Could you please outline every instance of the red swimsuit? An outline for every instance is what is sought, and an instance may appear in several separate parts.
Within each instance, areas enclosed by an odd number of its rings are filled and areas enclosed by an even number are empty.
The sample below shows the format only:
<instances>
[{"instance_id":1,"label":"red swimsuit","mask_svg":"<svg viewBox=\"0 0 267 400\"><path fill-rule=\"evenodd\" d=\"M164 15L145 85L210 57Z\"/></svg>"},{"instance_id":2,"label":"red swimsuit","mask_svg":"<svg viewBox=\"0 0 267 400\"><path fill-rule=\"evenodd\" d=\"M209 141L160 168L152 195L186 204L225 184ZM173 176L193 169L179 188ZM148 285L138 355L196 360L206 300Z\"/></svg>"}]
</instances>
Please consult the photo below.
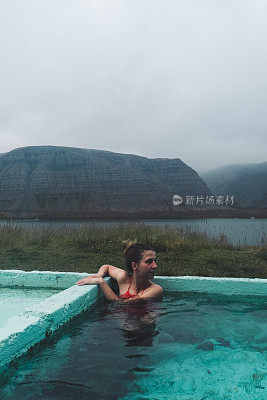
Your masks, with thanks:
<instances>
[{"instance_id":1,"label":"red swimsuit","mask_svg":"<svg viewBox=\"0 0 267 400\"><path fill-rule=\"evenodd\" d=\"M129 291L130 287L132 283L132 279L127 290L125 293L120 295L120 298L128 299L130 298L139 297L139 295L137 294L131 294ZM140 296L142 296L143 292L144 292L144 288L143 290Z\"/></svg>"}]
</instances>

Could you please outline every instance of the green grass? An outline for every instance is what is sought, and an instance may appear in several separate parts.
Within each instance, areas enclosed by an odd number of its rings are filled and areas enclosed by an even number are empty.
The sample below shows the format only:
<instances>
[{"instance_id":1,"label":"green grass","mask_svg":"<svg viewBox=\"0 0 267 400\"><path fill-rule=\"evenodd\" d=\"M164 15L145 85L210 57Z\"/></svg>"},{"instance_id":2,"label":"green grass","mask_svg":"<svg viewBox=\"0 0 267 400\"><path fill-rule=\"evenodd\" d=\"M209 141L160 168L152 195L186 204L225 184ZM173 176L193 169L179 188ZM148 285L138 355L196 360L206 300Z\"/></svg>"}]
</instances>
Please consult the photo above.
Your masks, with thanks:
<instances>
[{"instance_id":1,"label":"green grass","mask_svg":"<svg viewBox=\"0 0 267 400\"><path fill-rule=\"evenodd\" d=\"M0 227L0 269L46 270L86 272L96 272L100 266L107 263L123 268L124 264L122 249L122 240L135 240L146 243L156 250L158 261L157 275L175 276L182 275L214 276L221 277L234 277L267 278L267 247L244 246L240 247L229 244L223 234L219 239L211 238L207 234L194 232L182 228L160 227L153 227L142 224L128 224L118 226L102 227L94 226L74 228L29 228L9 226L8 225Z\"/></svg>"}]
</instances>

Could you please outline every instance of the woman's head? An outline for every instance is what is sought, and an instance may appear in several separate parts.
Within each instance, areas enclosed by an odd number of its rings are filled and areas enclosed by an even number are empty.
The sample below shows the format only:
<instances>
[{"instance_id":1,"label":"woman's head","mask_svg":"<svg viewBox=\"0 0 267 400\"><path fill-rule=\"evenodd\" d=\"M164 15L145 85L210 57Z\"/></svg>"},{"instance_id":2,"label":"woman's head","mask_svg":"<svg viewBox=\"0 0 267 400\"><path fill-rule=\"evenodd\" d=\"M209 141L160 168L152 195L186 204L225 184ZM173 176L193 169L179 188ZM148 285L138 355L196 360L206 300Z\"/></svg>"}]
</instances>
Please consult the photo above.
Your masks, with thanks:
<instances>
[{"instance_id":1,"label":"woman's head","mask_svg":"<svg viewBox=\"0 0 267 400\"><path fill-rule=\"evenodd\" d=\"M134 270L133 269L133 265L139 264L145 254L146 254L150 257L150 256L155 257L155 254L153 249L149 246L143 243L135 242L124 241L123 246L126 264L126 270L129 274L133 274ZM151 265L151 260L152 262L154 261L149 257L146 264Z\"/></svg>"}]
</instances>

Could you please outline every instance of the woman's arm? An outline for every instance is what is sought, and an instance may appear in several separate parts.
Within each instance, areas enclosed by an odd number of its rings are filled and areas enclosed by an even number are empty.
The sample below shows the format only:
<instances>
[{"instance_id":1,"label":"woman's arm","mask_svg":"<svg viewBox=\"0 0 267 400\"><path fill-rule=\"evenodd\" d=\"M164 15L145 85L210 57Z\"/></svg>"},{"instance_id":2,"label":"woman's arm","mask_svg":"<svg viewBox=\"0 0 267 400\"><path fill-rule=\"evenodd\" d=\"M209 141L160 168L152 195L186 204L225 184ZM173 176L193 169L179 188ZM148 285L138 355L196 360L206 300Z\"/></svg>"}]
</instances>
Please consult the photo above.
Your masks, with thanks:
<instances>
[{"instance_id":1,"label":"woman's arm","mask_svg":"<svg viewBox=\"0 0 267 400\"><path fill-rule=\"evenodd\" d=\"M162 300L163 296L163 290L161 286L157 285L153 285L151 288L147 289L143 295L133 298L123 300L126 302L145 302L151 300Z\"/></svg>"},{"instance_id":2,"label":"woman's arm","mask_svg":"<svg viewBox=\"0 0 267 400\"><path fill-rule=\"evenodd\" d=\"M153 285L145 291L142 295L135 298L126 299L122 299L116 295L103 278L97 274L95 275L91 275L75 283L78 285L93 284L98 285L101 289L106 299L113 300L119 300L125 302L144 302L150 300L161 300L163 296L163 289L158 285ZM117 280L126 273L125 271L115 267L107 265L103 265L98 272L103 273L107 271L111 277Z\"/></svg>"},{"instance_id":3,"label":"woman's arm","mask_svg":"<svg viewBox=\"0 0 267 400\"><path fill-rule=\"evenodd\" d=\"M102 292L106 299L113 300L120 300L120 299L113 291L107 283L103 278L99 278L99 284L98 284L102 291Z\"/></svg>"},{"instance_id":4,"label":"woman's arm","mask_svg":"<svg viewBox=\"0 0 267 400\"><path fill-rule=\"evenodd\" d=\"M117 282L125 277L126 273L125 271L119 268L109 265L105 265L101 266L97 274L91 275L82 279L75 283L80 286L90 284L94 284L98 285L101 289L106 299L113 300L120 300L120 298L116 295L103 278L104 276L108 275L116 280L117 280Z\"/></svg>"},{"instance_id":5,"label":"woman's arm","mask_svg":"<svg viewBox=\"0 0 267 400\"><path fill-rule=\"evenodd\" d=\"M119 268L109 265L102 265L99 269L97 274L93 274L80 280L75 283L78 285L82 285L91 284L91 278L95 277L99 277L102 278L106 276L109 276L118 281L121 277L125 275L126 273L125 271Z\"/></svg>"},{"instance_id":6,"label":"woman's arm","mask_svg":"<svg viewBox=\"0 0 267 400\"><path fill-rule=\"evenodd\" d=\"M86 284L93 284L97 285L101 288L102 292L106 299L111 300L118 300L124 302L145 302L149 300L161 300L163 295L163 289L158 285L153 286L146 291L146 293L141 296L134 298L126 299L122 299L116 295L103 278L99 277L94 277L90 276L86 279L88 279L88 283Z\"/></svg>"},{"instance_id":7,"label":"woman's arm","mask_svg":"<svg viewBox=\"0 0 267 400\"><path fill-rule=\"evenodd\" d=\"M113 291L102 277L94 276L90 276L83 279L86 279L86 283L79 283L80 281L75 284L79 285L90 284L97 285L100 287L106 299L113 300L119 300L119 298Z\"/></svg>"}]
</instances>

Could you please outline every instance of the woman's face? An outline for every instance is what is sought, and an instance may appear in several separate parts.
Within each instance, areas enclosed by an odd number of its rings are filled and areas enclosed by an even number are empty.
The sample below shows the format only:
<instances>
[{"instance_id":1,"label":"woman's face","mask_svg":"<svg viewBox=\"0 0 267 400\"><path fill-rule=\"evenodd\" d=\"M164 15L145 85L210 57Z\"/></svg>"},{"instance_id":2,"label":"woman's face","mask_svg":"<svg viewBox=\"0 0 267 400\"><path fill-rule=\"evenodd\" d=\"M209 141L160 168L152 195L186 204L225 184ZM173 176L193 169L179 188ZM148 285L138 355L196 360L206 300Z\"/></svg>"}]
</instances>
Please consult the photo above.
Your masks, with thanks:
<instances>
[{"instance_id":1,"label":"woman's face","mask_svg":"<svg viewBox=\"0 0 267 400\"><path fill-rule=\"evenodd\" d=\"M154 251L150 250L146 250L142 253L142 257L139 263L133 263L133 269L138 271L138 273L148 277L150 279L154 278L155 271L156 267L157 269L156 259L156 255Z\"/></svg>"}]
</instances>

